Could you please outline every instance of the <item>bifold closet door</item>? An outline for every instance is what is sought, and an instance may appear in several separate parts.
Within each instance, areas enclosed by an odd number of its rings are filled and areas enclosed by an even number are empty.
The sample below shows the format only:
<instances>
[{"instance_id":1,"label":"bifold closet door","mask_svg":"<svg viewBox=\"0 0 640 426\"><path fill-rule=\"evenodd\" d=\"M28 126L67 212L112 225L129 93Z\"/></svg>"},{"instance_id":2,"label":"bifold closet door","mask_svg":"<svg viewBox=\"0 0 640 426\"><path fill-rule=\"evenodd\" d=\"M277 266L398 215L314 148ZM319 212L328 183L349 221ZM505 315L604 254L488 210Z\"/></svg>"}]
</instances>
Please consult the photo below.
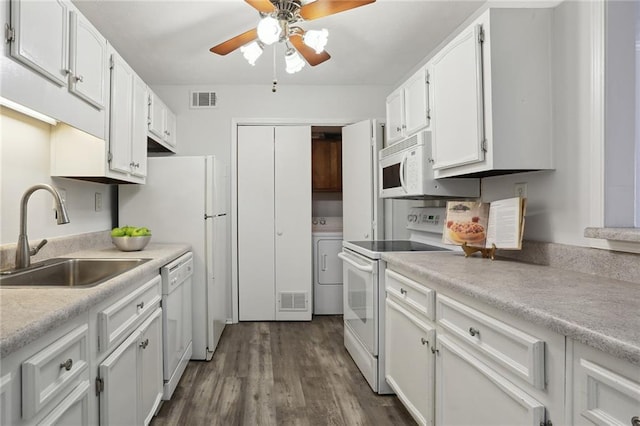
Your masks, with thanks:
<instances>
[{"instance_id":1,"label":"bifold closet door","mask_svg":"<svg viewBox=\"0 0 640 426\"><path fill-rule=\"evenodd\" d=\"M275 130L275 243L275 274L276 320L311 320L312 304L312 253L311 220L311 132L310 126L277 126Z\"/></svg>"},{"instance_id":2,"label":"bifold closet door","mask_svg":"<svg viewBox=\"0 0 640 426\"><path fill-rule=\"evenodd\" d=\"M274 126L237 126L237 152L238 250L238 285L239 321L263 320L275 320L275 300L274 226Z\"/></svg>"}]
</instances>

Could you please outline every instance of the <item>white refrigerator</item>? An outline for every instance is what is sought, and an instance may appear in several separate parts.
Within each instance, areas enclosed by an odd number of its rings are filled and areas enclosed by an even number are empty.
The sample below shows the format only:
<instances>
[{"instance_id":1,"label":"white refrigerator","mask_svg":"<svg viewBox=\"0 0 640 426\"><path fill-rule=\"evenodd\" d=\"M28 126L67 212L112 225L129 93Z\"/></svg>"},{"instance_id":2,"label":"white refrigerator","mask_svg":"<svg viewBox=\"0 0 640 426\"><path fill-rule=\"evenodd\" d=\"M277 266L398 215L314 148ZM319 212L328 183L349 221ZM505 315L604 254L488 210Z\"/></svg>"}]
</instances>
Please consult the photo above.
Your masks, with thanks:
<instances>
[{"instance_id":1,"label":"white refrigerator","mask_svg":"<svg viewBox=\"0 0 640 426\"><path fill-rule=\"evenodd\" d=\"M119 226L127 225L148 227L152 233L152 243L189 243L192 247L194 264L192 317L193 321L193 359L210 360L217 345L227 320L228 296L230 292L227 270L227 220L226 189L228 180L225 165L213 156L192 157L153 157L148 159L147 179L145 185L119 185Z\"/></svg>"}]
</instances>

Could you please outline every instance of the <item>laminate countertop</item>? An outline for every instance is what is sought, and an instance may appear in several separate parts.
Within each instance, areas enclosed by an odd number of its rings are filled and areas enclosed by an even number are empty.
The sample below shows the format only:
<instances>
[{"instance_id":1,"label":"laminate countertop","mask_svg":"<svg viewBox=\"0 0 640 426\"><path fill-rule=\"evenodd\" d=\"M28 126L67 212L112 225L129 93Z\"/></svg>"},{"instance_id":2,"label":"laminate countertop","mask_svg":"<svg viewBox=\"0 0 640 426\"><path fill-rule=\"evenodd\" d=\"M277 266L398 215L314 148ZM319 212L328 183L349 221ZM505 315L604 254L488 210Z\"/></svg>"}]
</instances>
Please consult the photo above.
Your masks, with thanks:
<instances>
[{"instance_id":1,"label":"laminate countertop","mask_svg":"<svg viewBox=\"0 0 640 426\"><path fill-rule=\"evenodd\" d=\"M640 366L640 283L616 280L557 268L501 259L491 260L473 256L465 258L463 253L437 253L411 252L407 253L384 253L382 257L390 268L400 272L405 271L415 277L476 299L510 314L551 329L558 333Z\"/></svg>"},{"instance_id":2,"label":"laminate countertop","mask_svg":"<svg viewBox=\"0 0 640 426\"><path fill-rule=\"evenodd\" d=\"M50 288L0 288L0 357L4 357L30 343L69 320L87 311L96 304L128 287L134 288L143 284L142 280L158 273L160 268L191 249L189 244L159 244L151 243L143 251L123 252L113 248L106 248L69 253L58 257L69 258L144 258L150 260L97 286L86 288L66 288L62 287Z\"/></svg>"}]
</instances>

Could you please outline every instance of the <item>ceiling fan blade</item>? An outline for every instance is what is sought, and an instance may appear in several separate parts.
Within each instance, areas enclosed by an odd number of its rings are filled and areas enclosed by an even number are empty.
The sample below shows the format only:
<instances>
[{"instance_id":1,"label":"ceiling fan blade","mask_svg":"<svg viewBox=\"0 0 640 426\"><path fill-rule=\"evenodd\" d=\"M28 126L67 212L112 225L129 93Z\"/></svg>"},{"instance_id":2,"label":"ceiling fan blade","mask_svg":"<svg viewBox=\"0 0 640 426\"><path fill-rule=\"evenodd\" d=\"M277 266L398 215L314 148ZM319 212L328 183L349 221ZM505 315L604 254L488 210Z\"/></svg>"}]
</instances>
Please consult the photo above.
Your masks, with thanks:
<instances>
[{"instance_id":1,"label":"ceiling fan blade","mask_svg":"<svg viewBox=\"0 0 640 426\"><path fill-rule=\"evenodd\" d=\"M275 8L271 1L267 0L246 0L244 1L253 7L260 12L266 13L270 13L274 11Z\"/></svg>"},{"instance_id":2,"label":"ceiling fan blade","mask_svg":"<svg viewBox=\"0 0 640 426\"><path fill-rule=\"evenodd\" d=\"M305 59L309 65L314 66L324 62L329 59L330 59L330 55L325 51L317 54L314 49L304 44L302 37L298 36L293 36L295 37L290 37L289 41L291 42L296 49Z\"/></svg>"},{"instance_id":3,"label":"ceiling fan blade","mask_svg":"<svg viewBox=\"0 0 640 426\"><path fill-rule=\"evenodd\" d=\"M254 40L257 38L257 29L254 28L228 40L217 45L211 48L210 51L219 55L225 55Z\"/></svg>"},{"instance_id":4,"label":"ceiling fan blade","mask_svg":"<svg viewBox=\"0 0 640 426\"><path fill-rule=\"evenodd\" d=\"M377 0L317 0L313 2L302 6L300 10L300 15L306 20L313 20L362 6L375 2Z\"/></svg>"}]
</instances>

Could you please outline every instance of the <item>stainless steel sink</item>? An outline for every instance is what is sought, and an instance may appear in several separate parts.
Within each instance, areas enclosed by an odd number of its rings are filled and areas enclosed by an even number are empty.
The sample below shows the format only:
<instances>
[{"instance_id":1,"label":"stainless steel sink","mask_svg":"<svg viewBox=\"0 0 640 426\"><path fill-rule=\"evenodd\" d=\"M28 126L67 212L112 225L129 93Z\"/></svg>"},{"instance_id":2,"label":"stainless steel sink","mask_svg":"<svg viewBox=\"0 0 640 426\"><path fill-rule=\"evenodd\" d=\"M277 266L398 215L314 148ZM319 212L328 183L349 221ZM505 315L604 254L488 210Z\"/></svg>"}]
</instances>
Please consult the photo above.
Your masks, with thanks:
<instances>
[{"instance_id":1,"label":"stainless steel sink","mask_svg":"<svg viewBox=\"0 0 640 426\"><path fill-rule=\"evenodd\" d=\"M151 259L101 259L67 258L56 258L33 264L27 268L15 271L3 272L0 276L0 287L10 287L14 288L27 287L64 287L85 288L97 285L146 262Z\"/></svg>"}]
</instances>

